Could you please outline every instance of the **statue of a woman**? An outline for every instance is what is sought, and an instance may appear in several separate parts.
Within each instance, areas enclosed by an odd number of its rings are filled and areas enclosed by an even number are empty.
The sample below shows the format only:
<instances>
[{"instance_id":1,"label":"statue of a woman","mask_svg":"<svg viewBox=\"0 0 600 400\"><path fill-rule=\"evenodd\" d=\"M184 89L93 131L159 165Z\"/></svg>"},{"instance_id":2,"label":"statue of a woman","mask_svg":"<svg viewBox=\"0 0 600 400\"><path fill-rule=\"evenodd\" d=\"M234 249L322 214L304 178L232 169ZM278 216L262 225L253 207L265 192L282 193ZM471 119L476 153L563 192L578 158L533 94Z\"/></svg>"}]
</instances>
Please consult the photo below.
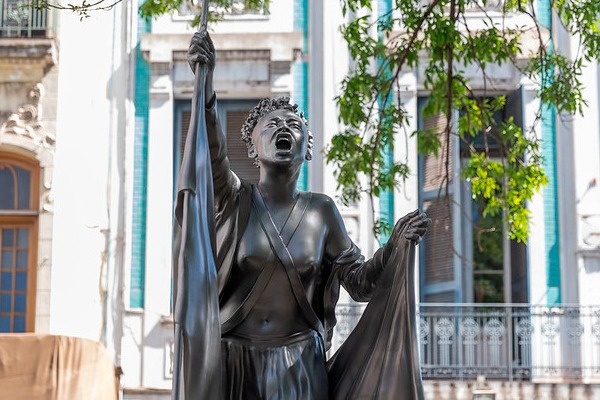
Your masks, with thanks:
<instances>
[{"instance_id":1,"label":"statue of a woman","mask_svg":"<svg viewBox=\"0 0 600 400\"><path fill-rule=\"evenodd\" d=\"M378 279L389 262L399 239L419 243L431 221L417 210L398 221L387 244L377 251L371 260L366 261L348 235L339 212L332 199L323 194L297 191L297 182L302 162L311 158L312 138L302 115L288 98L264 99L252 110L242 129L242 138L247 144L249 157L253 158L260 171L259 183L253 186L239 179L231 169L227 155L226 141L217 117L217 102L213 87L213 73L215 66L215 50L207 31L194 34L189 51L189 61L194 70L197 63L206 66L205 94L206 125L213 177L216 236L216 254L221 332L221 352L223 397L229 399L328 399L330 394L326 363L326 351L329 347L335 320L335 308L341 284L356 301L369 301L378 285Z\"/></svg>"}]
</instances>

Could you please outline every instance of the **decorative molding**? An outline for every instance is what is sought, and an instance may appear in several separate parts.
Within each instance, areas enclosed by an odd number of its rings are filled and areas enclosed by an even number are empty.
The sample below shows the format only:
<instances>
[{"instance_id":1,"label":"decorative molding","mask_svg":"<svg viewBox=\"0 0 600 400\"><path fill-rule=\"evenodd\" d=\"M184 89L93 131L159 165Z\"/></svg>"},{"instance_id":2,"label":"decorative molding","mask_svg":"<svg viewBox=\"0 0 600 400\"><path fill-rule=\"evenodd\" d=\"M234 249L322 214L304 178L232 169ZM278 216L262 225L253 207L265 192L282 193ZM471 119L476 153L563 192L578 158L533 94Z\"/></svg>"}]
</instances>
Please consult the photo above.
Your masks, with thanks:
<instances>
[{"instance_id":1,"label":"decorative molding","mask_svg":"<svg viewBox=\"0 0 600 400\"><path fill-rule=\"evenodd\" d=\"M41 210L44 212L52 213L54 209L53 208L54 197L51 188L51 186L44 184L44 192L42 193L41 200Z\"/></svg>"},{"instance_id":2,"label":"decorative molding","mask_svg":"<svg viewBox=\"0 0 600 400\"><path fill-rule=\"evenodd\" d=\"M44 132L40 123L42 112L40 100L44 93L44 86L40 83L36 83L28 94L30 103L24 105L19 108L16 113L10 115L0 128L0 144L6 143L11 136L25 139L29 141L36 147L41 147L53 152L55 147L55 139L54 135L48 132ZM21 146L30 149L30 146Z\"/></svg>"},{"instance_id":3,"label":"decorative molding","mask_svg":"<svg viewBox=\"0 0 600 400\"><path fill-rule=\"evenodd\" d=\"M44 88L41 83L37 83L30 90L28 94L28 103L18 108L17 112L10 115L0 127L0 145L7 144L26 151L36 158L40 163L41 168L42 190L40 194L41 202L41 211L51 213L53 209L52 180L52 171L53 157L55 149L55 136L51 133L44 131L40 122L42 115L42 110L40 101L44 94Z\"/></svg>"},{"instance_id":4,"label":"decorative molding","mask_svg":"<svg viewBox=\"0 0 600 400\"><path fill-rule=\"evenodd\" d=\"M301 32L282 32L272 33L257 32L253 33L213 33L211 37L218 52L219 60L222 60L221 55L230 50L234 56L241 48L245 51L256 51L260 56L265 50L269 51L271 61L285 61L292 62L295 52L298 53L303 46L303 37ZM173 62L173 53L177 52L186 54L191 38L189 33L181 34L153 33L141 36L140 49L145 60L151 63L162 62ZM176 57L181 58L181 54Z\"/></svg>"}]
</instances>

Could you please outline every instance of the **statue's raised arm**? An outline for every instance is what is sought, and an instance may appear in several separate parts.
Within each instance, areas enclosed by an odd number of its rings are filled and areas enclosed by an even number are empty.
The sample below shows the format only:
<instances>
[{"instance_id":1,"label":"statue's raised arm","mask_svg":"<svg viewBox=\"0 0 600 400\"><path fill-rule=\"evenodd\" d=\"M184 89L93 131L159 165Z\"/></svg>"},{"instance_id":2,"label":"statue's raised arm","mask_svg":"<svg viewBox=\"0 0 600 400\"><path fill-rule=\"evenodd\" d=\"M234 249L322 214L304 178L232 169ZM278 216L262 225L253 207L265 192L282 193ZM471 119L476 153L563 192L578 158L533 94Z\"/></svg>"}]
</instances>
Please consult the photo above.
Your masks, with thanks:
<instances>
[{"instance_id":1,"label":"statue's raised arm","mask_svg":"<svg viewBox=\"0 0 600 400\"><path fill-rule=\"evenodd\" d=\"M208 139L210 150L215 200L215 204L217 211L220 209L224 200L235 192L239 186L240 182L236 175L231 171L227 152L226 137L220 124L217 112L217 104L213 80L214 72L216 64L216 52L211 38L206 30L202 29L195 33L191 41L188 52L188 62L194 73L197 65L206 65L206 77L204 86L206 115L206 123Z\"/></svg>"}]
</instances>

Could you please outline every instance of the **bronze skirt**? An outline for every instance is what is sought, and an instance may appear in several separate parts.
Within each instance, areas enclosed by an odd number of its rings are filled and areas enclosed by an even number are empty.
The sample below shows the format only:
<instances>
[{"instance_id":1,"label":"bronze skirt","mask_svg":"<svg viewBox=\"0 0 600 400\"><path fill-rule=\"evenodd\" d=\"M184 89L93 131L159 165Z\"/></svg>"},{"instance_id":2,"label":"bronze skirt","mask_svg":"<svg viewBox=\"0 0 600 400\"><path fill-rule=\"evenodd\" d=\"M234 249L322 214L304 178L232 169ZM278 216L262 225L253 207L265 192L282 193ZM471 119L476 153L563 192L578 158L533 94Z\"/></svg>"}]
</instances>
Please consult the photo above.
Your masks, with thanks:
<instances>
[{"instance_id":1,"label":"bronze skirt","mask_svg":"<svg viewBox=\"0 0 600 400\"><path fill-rule=\"evenodd\" d=\"M222 370L223 399L266 400L284 399L289 400L319 400L328 398L328 385L325 364L326 357L322 339L313 329L288 338L282 345L281 340L275 341L258 341L231 335L222 338Z\"/></svg>"}]
</instances>

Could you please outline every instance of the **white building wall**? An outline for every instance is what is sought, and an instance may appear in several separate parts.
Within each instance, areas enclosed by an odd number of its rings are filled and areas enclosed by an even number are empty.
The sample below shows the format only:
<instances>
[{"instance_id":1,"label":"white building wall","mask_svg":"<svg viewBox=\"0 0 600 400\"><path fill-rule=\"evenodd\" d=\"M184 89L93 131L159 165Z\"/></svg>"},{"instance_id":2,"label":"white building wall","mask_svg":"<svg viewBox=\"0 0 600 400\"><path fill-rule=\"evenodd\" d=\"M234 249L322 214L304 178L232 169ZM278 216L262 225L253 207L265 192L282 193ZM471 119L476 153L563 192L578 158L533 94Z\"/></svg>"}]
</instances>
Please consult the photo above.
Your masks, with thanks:
<instances>
[{"instance_id":1,"label":"white building wall","mask_svg":"<svg viewBox=\"0 0 600 400\"><path fill-rule=\"evenodd\" d=\"M408 165L410 172L409 176L395 193L394 201L395 219L399 219L407 213L419 208L419 191L417 142L416 137L411 134L418 129L418 102L417 79L416 73L412 71L402 74L399 79L400 97L409 116L405 130L397 134L395 139L394 160L398 162L403 162ZM415 280L416 296L417 302L420 297L419 288L419 268L420 264L417 250L417 256L415 260L415 269L416 267Z\"/></svg>"},{"instance_id":2,"label":"white building wall","mask_svg":"<svg viewBox=\"0 0 600 400\"><path fill-rule=\"evenodd\" d=\"M395 193L394 201L395 203L395 218L399 219L407 213L411 212L419 207L418 164L417 142L416 137L411 134L418 129L418 104L417 77L415 71L411 71L400 75L399 82L400 92L399 96L408 115L407 123L404 130L397 133L395 137L394 158L395 162L402 162L408 165L410 172L409 176Z\"/></svg>"},{"instance_id":3,"label":"white building wall","mask_svg":"<svg viewBox=\"0 0 600 400\"><path fill-rule=\"evenodd\" d=\"M579 303L590 305L600 304L600 240L600 110L599 87L600 69L598 63L592 63L583 70L581 78L584 82L583 97L589 105L582 116L576 116L572 121L574 142L575 166L576 173L574 180L577 216L576 221L578 230L577 239L577 271L569 278L578 281L579 291Z\"/></svg>"},{"instance_id":4,"label":"white building wall","mask_svg":"<svg viewBox=\"0 0 600 400\"><path fill-rule=\"evenodd\" d=\"M130 77L131 33L132 7L122 2L109 11L95 13L83 20L74 13L60 13L61 27L57 42L60 46L56 124L56 153L52 192L54 200L54 216L52 238L52 261L49 333L82 337L103 342L117 366L120 362L123 302L123 272L126 249L125 241L127 202L128 149L127 145L132 107L129 100L131 85Z\"/></svg>"},{"instance_id":5,"label":"white building wall","mask_svg":"<svg viewBox=\"0 0 600 400\"><path fill-rule=\"evenodd\" d=\"M547 295L546 282L546 254L544 237L544 210L542 193L538 191L527 205L530 211L530 223L529 228L530 232L527 244L528 267L529 281L529 298L531 303L536 305L545 304ZM537 97L537 89L535 85L530 82L523 80L524 87L523 96L523 103L524 113L523 124L526 132L540 136L539 131L539 124L537 121L537 115L540 105L539 99ZM538 124L538 128L531 132L531 129L534 124Z\"/></svg>"},{"instance_id":6,"label":"white building wall","mask_svg":"<svg viewBox=\"0 0 600 400\"><path fill-rule=\"evenodd\" d=\"M599 96L600 86L600 66L596 63L592 63L583 69L581 78L583 82L583 98L589 103L582 116L578 115L574 117L572 123L573 129L576 176L575 177L575 193L577 201L577 207L579 228L578 245L581 250L588 250L600 247L600 112L600 100Z\"/></svg>"},{"instance_id":7,"label":"white building wall","mask_svg":"<svg viewBox=\"0 0 600 400\"><path fill-rule=\"evenodd\" d=\"M55 208L50 332L83 337L96 340L100 339L103 315L99 288L104 261L105 241L102 231L107 228L107 180L110 101L107 97L107 87L113 70L111 54L112 36L112 13L100 14L82 21L73 13L64 13L61 20L59 86L57 113L57 134L54 187Z\"/></svg>"},{"instance_id":8,"label":"white building wall","mask_svg":"<svg viewBox=\"0 0 600 400\"><path fill-rule=\"evenodd\" d=\"M578 302L579 296L578 280L573 278L577 276L577 236L576 198L575 159L574 144L577 139L573 130L573 116L564 113L557 114L556 129L556 145L559 213L561 282L561 301L566 304L574 304ZM577 56L578 47L571 47L571 38L560 22L556 21L554 40L556 44L557 52L568 57ZM594 109L586 109L585 114L592 113Z\"/></svg>"}]
</instances>

